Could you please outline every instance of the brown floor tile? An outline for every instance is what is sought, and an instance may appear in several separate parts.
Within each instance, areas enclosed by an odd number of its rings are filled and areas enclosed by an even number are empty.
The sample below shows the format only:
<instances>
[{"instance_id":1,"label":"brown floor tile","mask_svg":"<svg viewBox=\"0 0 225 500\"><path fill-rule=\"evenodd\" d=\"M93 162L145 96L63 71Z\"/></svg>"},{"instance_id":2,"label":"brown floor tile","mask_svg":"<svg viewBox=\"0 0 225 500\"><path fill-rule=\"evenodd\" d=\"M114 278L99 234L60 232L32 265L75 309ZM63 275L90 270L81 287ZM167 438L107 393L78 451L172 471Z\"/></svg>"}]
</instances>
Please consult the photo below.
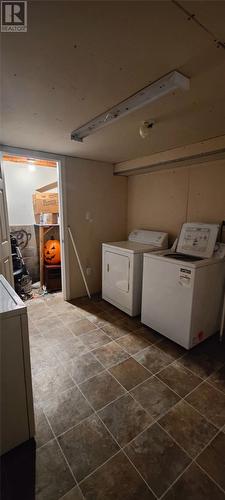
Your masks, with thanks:
<instances>
[{"instance_id":1,"label":"brown floor tile","mask_svg":"<svg viewBox=\"0 0 225 500\"><path fill-rule=\"evenodd\" d=\"M159 422L166 431L175 439L177 443L185 449L185 451L194 458L213 437L218 430L211 424L192 407L184 401L180 401L177 405L170 409L168 413L161 418Z\"/></svg>"},{"instance_id":2,"label":"brown floor tile","mask_svg":"<svg viewBox=\"0 0 225 500\"><path fill-rule=\"evenodd\" d=\"M162 351L156 347L152 346L150 346L145 349L137 353L134 357L136 360L148 369L153 373L155 373L159 371L163 368L170 364L172 361L171 357L166 354Z\"/></svg>"},{"instance_id":3,"label":"brown floor tile","mask_svg":"<svg viewBox=\"0 0 225 500\"><path fill-rule=\"evenodd\" d=\"M48 303L49 307L53 309L55 314L59 315L62 314L66 315L75 312L73 313L77 313L77 310L75 306L68 302L63 300L59 300L55 299L56 300L53 300Z\"/></svg>"},{"instance_id":4,"label":"brown floor tile","mask_svg":"<svg viewBox=\"0 0 225 500\"><path fill-rule=\"evenodd\" d=\"M57 317L64 323L66 327L70 329L71 328L72 330L74 325L78 320L83 319L83 318L82 314L79 311L75 310L73 311L71 311L57 314Z\"/></svg>"},{"instance_id":5,"label":"brown floor tile","mask_svg":"<svg viewBox=\"0 0 225 500\"><path fill-rule=\"evenodd\" d=\"M125 328L118 323L114 323L116 324L110 324L104 325L100 328L112 339L117 339L127 334L129 334L129 330Z\"/></svg>"},{"instance_id":6,"label":"brown floor tile","mask_svg":"<svg viewBox=\"0 0 225 500\"><path fill-rule=\"evenodd\" d=\"M103 318L98 322L97 323L98 328L101 328L103 332L104 331L103 328L114 325L117 320L117 319L112 316L112 315L108 313L104 313L104 320ZM92 319L92 318L90 319L91 321ZM89 317L87 318L89 319Z\"/></svg>"},{"instance_id":7,"label":"brown floor tile","mask_svg":"<svg viewBox=\"0 0 225 500\"><path fill-rule=\"evenodd\" d=\"M126 333L131 333L135 328L134 324L133 323L131 324L128 320L127 322L127 317L122 318L124 319L117 319L115 323L113 323L119 327L121 331L124 331L124 335L128 334Z\"/></svg>"},{"instance_id":8,"label":"brown floor tile","mask_svg":"<svg viewBox=\"0 0 225 500\"><path fill-rule=\"evenodd\" d=\"M84 500L84 498L78 486L76 486L60 499L61 500Z\"/></svg>"},{"instance_id":9,"label":"brown floor tile","mask_svg":"<svg viewBox=\"0 0 225 500\"><path fill-rule=\"evenodd\" d=\"M113 367L109 370L113 375L128 391L145 380L151 376L149 372L133 358L130 358L126 360Z\"/></svg>"},{"instance_id":10,"label":"brown floor tile","mask_svg":"<svg viewBox=\"0 0 225 500\"><path fill-rule=\"evenodd\" d=\"M64 432L75 425L81 422L85 418L91 415L93 411L88 403L84 397L81 393L78 388L75 387L57 395L53 398L43 404L43 408L45 415L46 415L55 434L58 435Z\"/></svg>"},{"instance_id":11,"label":"brown floor tile","mask_svg":"<svg viewBox=\"0 0 225 500\"><path fill-rule=\"evenodd\" d=\"M45 297L28 303L32 369L36 419L36 439L38 450L38 471L37 500L83 500L83 495L75 484L61 452L55 441L42 406L57 434L62 432L60 439L64 438L64 446L80 477L92 473L87 479L82 480L83 494L87 500L109 500L113 498L120 500L153 499L153 494L122 452L117 453L118 448L110 433L114 435L116 440L130 450L134 443L137 449L132 451L140 471L151 479L151 486L157 495L160 487L164 491L178 473L177 466L182 471L184 467L185 453L181 457L177 456L174 447L183 453L172 437L193 457L209 441L214 430L213 423L222 427L220 435L211 442L198 458L201 467L205 468L206 474L196 465L191 465L191 475L188 469L168 492L163 499L220 500L225 496L212 480L224 487L224 450L225 422L223 401L224 381L224 371L225 355L217 336L212 337L188 353L181 347L141 324L138 318L131 318L105 301L93 297L92 302L86 297L76 301L76 306L64 301L61 294L49 294ZM90 414L92 410L84 396L75 386L69 374L87 393L87 397L97 410L109 430L109 434L96 415ZM162 416L160 422L167 432L160 427L156 437L141 441L143 435L152 435L152 417ZM193 397L192 403L202 416L191 406L180 400L169 387L182 396ZM148 371L137 360L150 351ZM94 348L109 369L113 378L89 350ZM197 386L201 381L198 376L205 378L210 375L209 383ZM122 385L132 393L141 406L124 391ZM152 370L158 375L147 380ZM178 359L177 363L167 364ZM143 431L145 425L150 427Z\"/></svg>"},{"instance_id":12,"label":"brown floor tile","mask_svg":"<svg viewBox=\"0 0 225 500\"><path fill-rule=\"evenodd\" d=\"M35 326L30 320L29 322L29 337L37 335L40 335L40 331L37 326Z\"/></svg>"},{"instance_id":13,"label":"brown floor tile","mask_svg":"<svg viewBox=\"0 0 225 500\"><path fill-rule=\"evenodd\" d=\"M129 317L129 316L125 314L124 318L121 320L121 324L131 332L141 327L142 326L138 318L134 317L135 318Z\"/></svg>"},{"instance_id":14,"label":"brown floor tile","mask_svg":"<svg viewBox=\"0 0 225 500\"><path fill-rule=\"evenodd\" d=\"M163 500L224 500L224 495L221 491L207 476L197 465L193 463L183 474L163 498Z\"/></svg>"},{"instance_id":15,"label":"brown floor tile","mask_svg":"<svg viewBox=\"0 0 225 500\"><path fill-rule=\"evenodd\" d=\"M94 356L90 352L83 355L72 359L68 361L65 365L68 372L72 378L77 383L81 383L87 379L92 377L96 375L105 369L102 366Z\"/></svg>"},{"instance_id":16,"label":"brown floor tile","mask_svg":"<svg viewBox=\"0 0 225 500\"><path fill-rule=\"evenodd\" d=\"M29 342L31 351L36 348L45 349L48 347L49 347L49 345L46 339L43 335L39 333L40 334L32 336L29 338Z\"/></svg>"},{"instance_id":17,"label":"brown floor tile","mask_svg":"<svg viewBox=\"0 0 225 500\"><path fill-rule=\"evenodd\" d=\"M201 454L197 459L197 461L202 468L225 490L225 434L221 431L215 438ZM224 496L225 499L225 493Z\"/></svg>"},{"instance_id":18,"label":"brown floor tile","mask_svg":"<svg viewBox=\"0 0 225 500\"><path fill-rule=\"evenodd\" d=\"M51 347L48 346L48 344L44 344L44 346L40 347L36 347L32 348L30 353L31 355L31 362L32 376L36 375L43 370L47 370L52 367L53 368L59 365L59 361L57 357L55 356L53 351Z\"/></svg>"},{"instance_id":19,"label":"brown floor tile","mask_svg":"<svg viewBox=\"0 0 225 500\"><path fill-rule=\"evenodd\" d=\"M223 426L225 422L225 395L221 392L216 389L205 382L195 389L191 394L186 397L186 400L193 406L203 415L219 428Z\"/></svg>"},{"instance_id":20,"label":"brown floor tile","mask_svg":"<svg viewBox=\"0 0 225 500\"><path fill-rule=\"evenodd\" d=\"M100 327L108 324L112 321L112 317L109 313L100 310L100 311L95 314L91 314L87 316L88 320L93 323L98 327Z\"/></svg>"},{"instance_id":21,"label":"brown floor tile","mask_svg":"<svg viewBox=\"0 0 225 500\"><path fill-rule=\"evenodd\" d=\"M134 464L157 496L161 496L172 483L182 472L187 466L190 461L189 457L182 450L157 424L153 424L152 426L141 434L125 448L125 451Z\"/></svg>"},{"instance_id":22,"label":"brown floor tile","mask_svg":"<svg viewBox=\"0 0 225 500\"><path fill-rule=\"evenodd\" d=\"M73 381L65 369L60 365L56 365L58 366L48 368L39 372L33 376L33 383L34 399L39 402L48 400L55 395L61 392L74 386L74 382Z\"/></svg>"},{"instance_id":23,"label":"brown floor tile","mask_svg":"<svg viewBox=\"0 0 225 500\"><path fill-rule=\"evenodd\" d=\"M209 382L216 388L221 391L225 392L225 364L222 368L212 374L208 381Z\"/></svg>"},{"instance_id":24,"label":"brown floor tile","mask_svg":"<svg viewBox=\"0 0 225 500\"><path fill-rule=\"evenodd\" d=\"M130 392L138 402L155 418L157 418L162 415L179 401L180 398L166 386L155 377L152 378L144 382L136 388L135 388Z\"/></svg>"},{"instance_id":25,"label":"brown floor tile","mask_svg":"<svg viewBox=\"0 0 225 500\"><path fill-rule=\"evenodd\" d=\"M87 316L91 314L95 314L99 312L99 308L98 308L96 303L92 302L89 301L89 298L88 300L89 302L82 301L80 300L75 302L76 307L81 311L82 315L85 316L85 315Z\"/></svg>"},{"instance_id":26,"label":"brown floor tile","mask_svg":"<svg viewBox=\"0 0 225 500\"><path fill-rule=\"evenodd\" d=\"M81 337L72 336L72 338L54 347L54 353L61 362L66 362L71 359L75 358L83 354L86 354L89 350L89 348L82 342Z\"/></svg>"},{"instance_id":27,"label":"brown floor tile","mask_svg":"<svg viewBox=\"0 0 225 500\"><path fill-rule=\"evenodd\" d=\"M80 424L59 437L59 442L66 457L77 480L80 481L102 464L118 451L118 446L112 438L96 415L93 415Z\"/></svg>"},{"instance_id":28,"label":"brown floor tile","mask_svg":"<svg viewBox=\"0 0 225 500\"><path fill-rule=\"evenodd\" d=\"M221 364L225 364L225 342L221 343L220 340L219 333L218 333L210 337L209 337L209 338L201 344L199 346L200 350L207 353L214 359L221 362Z\"/></svg>"},{"instance_id":29,"label":"brown floor tile","mask_svg":"<svg viewBox=\"0 0 225 500\"><path fill-rule=\"evenodd\" d=\"M157 344L162 341L163 338L161 334L160 334L154 330L142 324L138 329L139 330L135 330L135 333L137 333L141 335L152 344Z\"/></svg>"},{"instance_id":30,"label":"brown floor tile","mask_svg":"<svg viewBox=\"0 0 225 500\"><path fill-rule=\"evenodd\" d=\"M113 310L109 311L113 322L120 321L124 319L126 319L127 316L126 313L121 310L114 308Z\"/></svg>"},{"instance_id":31,"label":"brown floor tile","mask_svg":"<svg viewBox=\"0 0 225 500\"><path fill-rule=\"evenodd\" d=\"M41 304L41 305L30 307L28 309L28 316L34 323L34 324L38 326L38 323L40 319L43 321L45 317L46 319L49 318L51 316L55 316L53 310L44 304Z\"/></svg>"},{"instance_id":32,"label":"brown floor tile","mask_svg":"<svg viewBox=\"0 0 225 500\"><path fill-rule=\"evenodd\" d=\"M54 346L59 345L66 341L75 339L74 338L74 336L70 330L64 325L55 325L54 328L50 328L48 331L44 329L43 335L48 344Z\"/></svg>"},{"instance_id":33,"label":"brown floor tile","mask_svg":"<svg viewBox=\"0 0 225 500\"><path fill-rule=\"evenodd\" d=\"M101 329L97 329L91 332L87 333L86 333L80 336L79 337L86 346L90 349L95 349L104 345L110 342L111 340Z\"/></svg>"},{"instance_id":34,"label":"brown floor tile","mask_svg":"<svg viewBox=\"0 0 225 500\"><path fill-rule=\"evenodd\" d=\"M152 500L155 498L135 469L131 464L125 455L120 451L116 456L112 458L89 477L80 484L80 486L86 500Z\"/></svg>"},{"instance_id":35,"label":"brown floor tile","mask_svg":"<svg viewBox=\"0 0 225 500\"><path fill-rule=\"evenodd\" d=\"M174 360L178 359L182 356L187 353L186 349L167 338L163 337L162 340L157 346L160 349L168 355Z\"/></svg>"},{"instance_id":36,"label":"brown floor tile","mask_svg":"<svg viewBox=\"0 0 225 500\"><path fill-rule=\"evenodd\" d=\"M135 328L135 327L131 319L132 318L128 318L127 315L122 313L123 315L123 317L119 319L117 318L115 322L112 323L116 325L122 330L120 331L124 331L124 335L126 335L126 333L131 333Z\"/></svg>"},{"instance_id":37,"label":"brown floor tile","mask_svg":"<svg viewBox=\"0 0 225 500\"><path fill-rule=\"evenodd\" d=\"M48 441L52 440L54 436L45 416L42 409L36 407L35 412L35 439L37 448L47 443Z\"/></svg>"},{"instance_id":38,"label":"brown floor tile","mask_svg":"<svg viewBox=\"0 0 225 500\"><path fill-rule=\"evenodd\" d=\"M174 363L170 365L161 371L157 375L158 378L168 385L168 386L182 397L186 396L190 392L203 381L198 376L193 374L193 373L186 369L179 363Z\"/></svg>"},{"instance_id":39,"label":"brown floor tile","mask_svg":"<svg viewBox=\"0 0 225 500\"><path fill-rule=\"evenodd\" d=\"M185 355L180 361L181 364L189 369L201 377L206 378L221 367L223 363L218 356L213 357L213 352L208 351L208 349L204 346L204 342L198 346L194 348Z\"/></svg>"},{"instance_id":40,"label":"brown floor tile","mask_svg":"<svg viewBox=\"0 0 225 500\"><path fill-rule=\"evenodd\" d=\"M89 332L97 328L95 325L86 319L82 319L75 322L72 329L70 328L72 332L76 335L81 335L85 333Z\"/></svg>"},{"instance_id":41,"label":"brown floor tile","mask_svg":"<svg viewBox=\"0 0 225 500\"><path fill-rule=\"evenodd\" d=\"M130 333L130 334L118 339L117 341L121 346L124 349L131 355L133 355L142 350L150 345L148 341L143 337L137 333Z\"/></svg>"},{"instance_id":42,"label":"brown floor tile","mask_svg":"<svg viewBox=\"0 0 225 500\"><path fill-rule=\"evenodd\" d=\"M129 442L152 423L153 419L129 394L125 394L125 395L108 405L97 413L98 414L121 447L125 446Z\"/></svg>"},{"instance_id":43,"label":"brown floor tile","mask_svg":"<svg viewBox=\"0 0 225 500\"><path fill-rule=\"evenodd\" d=\"M108 372L102 372L102 373L84 382L80 386L81 390L87 398L90 403L96 411L103 407L110 402L114 400L120 396L124 394L125 390L121 386Z\"/></svg>"},{"instance_id":44,"label":"brown floor tile","mask_svg":"<svg viewBox=\"0 0 225 500\"><path fill-rule=\"evenodd\" d=\"M102 299L101 299L97 301L96 304L99 309L104 311L111 312L118 311L120 313L121 311L113 306L113 305L106 301Z\"/></svg>"},{"instance_id":45,"label":"brown floor tile","mask_svg":"<svg viewBox=\"0 0 225 500\"><path fill-rule=\"evenodd\" d=\"M99 348L94 351L94 354L96 357L102 364L105 368L108 368L122 361L123 361L129 357L128 353L124 351L124 349L114 341L111 341L111 342Z\"/></svg>"},{"instance_id":46,"label":"brown floor tile","mask_svg":"<svg viewBox=\"0 0 225 500\"><path fill-rule=\"evenodd\" d=\"M34 325L39 329L42 334L46 334L50 331L55 329L55 327L58 327L65 328L65 326L63 322L54 314L51 314L47 317L42 318L42 314L40 314L39 319L34 322Z\"/></svg>"},{"instance_id":47,"label":"brown floor tile","mask_svg":"<svg viewBox=\"0 0 225 500\"><path fill-rule=\"evenodd\" d=\"M75 482L58 445L56 441L54 440L48 443L37 451L36 458L36 494L35 498L38 500L57 500L74 486Z\"/></svg>"}]
</instances>

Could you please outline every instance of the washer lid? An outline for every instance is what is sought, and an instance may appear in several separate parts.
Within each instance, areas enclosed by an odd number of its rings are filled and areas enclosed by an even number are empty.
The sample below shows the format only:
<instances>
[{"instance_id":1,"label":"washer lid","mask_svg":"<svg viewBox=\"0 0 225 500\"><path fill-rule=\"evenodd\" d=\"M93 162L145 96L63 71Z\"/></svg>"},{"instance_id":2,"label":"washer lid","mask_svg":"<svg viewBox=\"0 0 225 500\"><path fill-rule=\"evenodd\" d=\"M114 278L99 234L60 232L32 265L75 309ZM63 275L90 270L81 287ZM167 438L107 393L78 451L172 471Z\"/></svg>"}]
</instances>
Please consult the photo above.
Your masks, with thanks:
<instances>
[{"instance_id":1,"label":"washer lid","mask_svg":"<svg viewBox=\"0 0 225 500\"><path fill-rule=\"evenodd\" d=\"M128 240L131 241L138 243L151 245L155 247L162 248L167 248L168 244L168 233L157 231L146 230L136 229L138 230L133 230L129 235Z\"/></svg>"},{"instance_id":2,"label":"washer lid","mask_svg":"<svg viewBox=\"0 0 225 500\"><path fill-rule=\"evenodd\" d=\"M18 314L18 309L22 314L22 312L26 312L26 306L8 282L4 277L3 275L0 275L0 317L7 316L12 316L16 314Z\"/></svg>"},{"instance_id":3,"label":"washer lid","mask_svg":"<svg viewBox=\"0 0 225 500\"><path fill-rule=\"evenodd\" d=\"M205 258L210 258L213 254L218 233L219 229L219 224L189 223L185 223L182 227L177 247L177 252L183 254Z\"/></svg>"}]
</instances>

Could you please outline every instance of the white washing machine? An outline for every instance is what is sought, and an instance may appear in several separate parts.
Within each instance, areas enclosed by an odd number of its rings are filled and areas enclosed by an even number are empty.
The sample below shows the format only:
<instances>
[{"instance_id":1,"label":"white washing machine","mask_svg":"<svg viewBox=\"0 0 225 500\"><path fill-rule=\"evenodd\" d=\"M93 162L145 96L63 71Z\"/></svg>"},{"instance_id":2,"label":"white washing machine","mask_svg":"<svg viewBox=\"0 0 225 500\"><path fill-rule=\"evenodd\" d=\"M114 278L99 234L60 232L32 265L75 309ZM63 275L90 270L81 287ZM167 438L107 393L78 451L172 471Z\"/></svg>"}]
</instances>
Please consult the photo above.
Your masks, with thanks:
<instances>
[{"instance_id":1,"label":"white washing machine","mask_svg":"<svg viewBox=\"0 0 225 500\"><path fill-rule=\"evenodd\" d=\"M222 301L225 283L225 245L215 243L219 228L217 224L185 223L182 228L177 247L177 252L165 251L144 255L143 278L142 308L141 321L145 324L159 332L187 349L192 347L216 332L219 328Z\"/></svg>"},{"instance_id":2,"label":"white washing machine","mask_svg":"<svg viewBox=\"0 0 225 500\"><path fill-rule=\"evenodd\" d=\"M102 246L102 297L106 300L131 316L140 315L141 307L142 277L143 265L143 256L144 252L151 252L168 247L168 234L164 232L159 232L147 230L135 230L130 233L127 241L104 243Z\"/></svg>"}]
</instances>

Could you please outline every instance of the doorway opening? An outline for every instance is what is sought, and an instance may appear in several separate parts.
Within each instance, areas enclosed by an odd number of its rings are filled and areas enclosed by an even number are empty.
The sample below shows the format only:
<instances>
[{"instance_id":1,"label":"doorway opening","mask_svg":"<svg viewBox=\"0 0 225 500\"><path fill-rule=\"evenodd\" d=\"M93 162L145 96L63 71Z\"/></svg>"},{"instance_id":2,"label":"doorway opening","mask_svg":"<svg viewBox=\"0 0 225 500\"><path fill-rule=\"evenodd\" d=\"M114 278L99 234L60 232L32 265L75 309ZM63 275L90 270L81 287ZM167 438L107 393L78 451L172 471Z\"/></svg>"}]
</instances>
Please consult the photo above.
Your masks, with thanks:
<instances>
[{"instance_id":1,"label":"doorway opening","mask_svg":"<svg viewBox=\"0 0 225 500\"><path fill-rule=\"evenodd\" d=\"M62 247L63 213L60 177L60 161L30 156L24 156L4 153L2 159L8 212L8 216L14 285L16 291L24 301L28 299L35 299L50 293L62 292L67 299L65 291L64 252Z\"/></svg>"}]
</instances>

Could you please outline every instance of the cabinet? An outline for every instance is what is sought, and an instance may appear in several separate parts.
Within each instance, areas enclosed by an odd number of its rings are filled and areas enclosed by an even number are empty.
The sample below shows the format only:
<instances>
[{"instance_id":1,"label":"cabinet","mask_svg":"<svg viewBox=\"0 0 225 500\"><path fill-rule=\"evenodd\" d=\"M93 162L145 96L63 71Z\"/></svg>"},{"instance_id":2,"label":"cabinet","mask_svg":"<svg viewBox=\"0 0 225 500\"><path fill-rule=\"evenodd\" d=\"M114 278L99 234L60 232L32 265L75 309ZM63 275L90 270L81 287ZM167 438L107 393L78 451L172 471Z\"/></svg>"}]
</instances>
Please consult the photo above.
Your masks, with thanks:
<instances>
[{"instance_id":1,"label":"cabinet","mask_svg":"<svg viewBox=\"0 0 225 500\"><path fill-rule=\"evenodd\" d=\"M3 276L0 274L0 378L0 418L1 422L0 435L0 449L1 455L34 436L34 418L32 388L30 358L28 326L27 312L27 308Z\"/></svg>"}]
</instances>

